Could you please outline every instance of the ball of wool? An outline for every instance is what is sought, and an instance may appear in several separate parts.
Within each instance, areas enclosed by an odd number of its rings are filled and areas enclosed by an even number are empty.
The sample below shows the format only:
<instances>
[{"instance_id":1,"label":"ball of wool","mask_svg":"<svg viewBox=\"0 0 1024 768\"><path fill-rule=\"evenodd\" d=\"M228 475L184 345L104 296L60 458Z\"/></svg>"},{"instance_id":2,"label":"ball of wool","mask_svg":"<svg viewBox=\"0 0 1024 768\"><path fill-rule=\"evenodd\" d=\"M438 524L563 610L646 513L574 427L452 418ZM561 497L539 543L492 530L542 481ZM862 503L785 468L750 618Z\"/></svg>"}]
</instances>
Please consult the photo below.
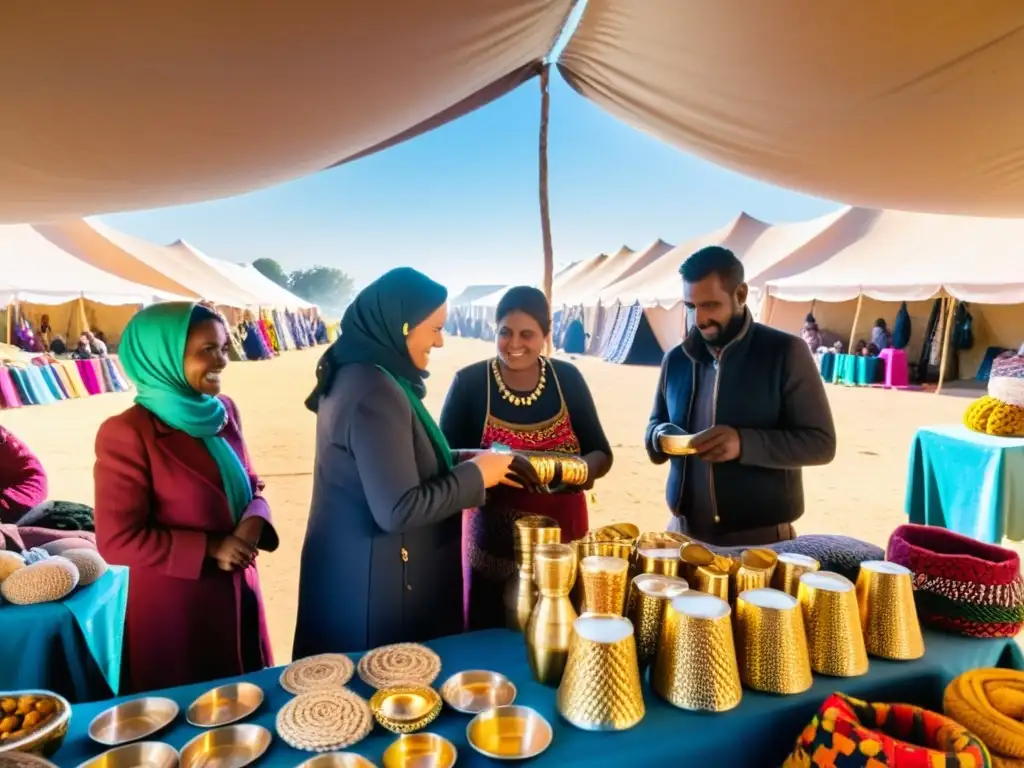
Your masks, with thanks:
<instances>
[{"instance_id":1,"label":"ball of wool","mask_svg":"<svg viewBox=\"0 0 1024 768\"><path fill-rule=\"evenodd\" d=\"M95 550L96 547L94 543L86 539L75 537L69 537L55 540L41 546L51 555L62 555L66 550L81 549L88 549Z\"/></svg>"},{"instance_id":2,"label":"ball of wool","mask_svg":"<svg viewBox=\"0 0 1024 768\"><path fill-rule=\"evenodd\" d=\"M14 572L25 567L25 560L18 554L8 550L0 550L0 584Z\"/></svg>"},{"instance_id":3,"label":"ball of wool","mask_svg":"<svg viewBox=\"0 0 1024 768\"><path fill-rule=\"evenodd\" d=\"M95 549L71 549L63 552L61 556L74 564L79 572L79 580L78 585L82 587L90 585L99 579L108 570L108 565Z\"/></svg>"},{"instance_id":4,"label":"ball of wool","mask_svg":"<svg viewBox=\"0 0 1024 768\"><path fill-rule=\"evenodd\" d=\"M984 395L970 404L965 412L963 421L965 426L974 431L985 434L987 430L988 421L992 411L1000 402L988 395Z\"/></svg>"},{"instance_id":5,"label":"ball of wool","mask_svg":"<svg viewBox=\"0 0 1024 768\"><path fill-rule=\"evenodd\" d=\"M9 602L16 605L29 605L62 600L74 590L79 580L78 568L70 561L62 557L52 557L18 569L0 584L0 595Z\"/></svg>"}]
</instances>

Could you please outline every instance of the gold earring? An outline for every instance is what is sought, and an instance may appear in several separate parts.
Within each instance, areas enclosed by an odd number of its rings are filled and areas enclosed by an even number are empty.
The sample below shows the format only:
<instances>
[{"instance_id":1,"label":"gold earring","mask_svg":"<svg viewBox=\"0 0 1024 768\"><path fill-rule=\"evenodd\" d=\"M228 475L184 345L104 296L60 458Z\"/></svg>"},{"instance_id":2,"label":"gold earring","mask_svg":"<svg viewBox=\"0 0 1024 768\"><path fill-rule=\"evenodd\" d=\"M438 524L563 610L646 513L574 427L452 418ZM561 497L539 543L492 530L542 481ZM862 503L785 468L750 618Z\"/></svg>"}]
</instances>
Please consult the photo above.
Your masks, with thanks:
<instances>
[{"instance_id":1,"label":"gold earring","mask_svg":"<svg viewBox=\"0 0 1024 768\"><path fill-rule=\"evenodd\" d=\"M408 336L409 334L409 325L408 323L404 323L402 328L403 336Z\"/></svg>"}]
</instances>

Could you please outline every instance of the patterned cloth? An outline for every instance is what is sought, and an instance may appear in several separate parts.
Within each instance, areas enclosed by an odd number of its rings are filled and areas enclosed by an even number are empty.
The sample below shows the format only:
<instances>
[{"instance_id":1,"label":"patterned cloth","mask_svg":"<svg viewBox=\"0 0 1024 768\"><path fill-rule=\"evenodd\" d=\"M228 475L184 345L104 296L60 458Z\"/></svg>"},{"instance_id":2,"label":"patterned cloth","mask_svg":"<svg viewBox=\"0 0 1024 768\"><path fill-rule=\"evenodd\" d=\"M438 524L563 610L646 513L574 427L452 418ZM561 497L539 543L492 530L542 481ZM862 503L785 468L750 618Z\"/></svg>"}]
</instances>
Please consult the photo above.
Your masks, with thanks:
<instances>
[{"instance_id":1,"label":"patterned cloth","mask_svg":"<svg viewBox=\"0 0 1024 768\"><path fill-rule=\"evenodd\" d=\"M1019 558L1015 552L996 545L983 543L943 528L908 524L895 529L889 541L887 559L909 568L914 574L915 601L920 618L927 623L963 635L981 637L1013 637L1024 627L1024 580L1021 576Z\"/></svg>"},{"instance_id":2,"label":"patterned cloth","mask_svg":"<svg viewBox=\"0 0 1024 768\"><path fill-rule=\"evenodd\" d=\"M990 751L993 765L997 768L1019 768L1024 766L1024 678L1024 671L989 668L972 670L957 677L946 688L943 705L945 714L979 735Z\"/></svg>"},{"instance_id":3,"label":"patterned cloth","mask_svg":"<svg viewBox=\"0 0 1024 768\"><path fill-rule=\"evenodd\" d=\"M783 764L783 768L987 768L993 765L987 748L979 738L959 724L940 714L907 704L868 703L839 693L833 693L799 736L793 752Z\"/></svg>"}]
</instances>

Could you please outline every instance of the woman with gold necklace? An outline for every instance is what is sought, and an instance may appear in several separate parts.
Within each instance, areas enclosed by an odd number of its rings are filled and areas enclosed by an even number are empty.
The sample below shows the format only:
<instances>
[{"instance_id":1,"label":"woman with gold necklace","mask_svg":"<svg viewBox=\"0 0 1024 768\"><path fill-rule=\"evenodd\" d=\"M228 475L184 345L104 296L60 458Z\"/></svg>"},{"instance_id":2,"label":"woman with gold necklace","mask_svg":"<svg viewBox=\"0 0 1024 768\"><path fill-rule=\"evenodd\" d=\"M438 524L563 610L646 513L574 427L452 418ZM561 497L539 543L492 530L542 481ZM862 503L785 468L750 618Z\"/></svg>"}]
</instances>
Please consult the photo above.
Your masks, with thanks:
<instances>
[{"instance_id":1,"label":"woman with gold necklace","mask_svg":"<svg viewBox=\"0 0 1024 768\"><path fill-rule=\"evenodd\" d=\"M453 448L470 449L503 446L513 451L579 455L585 465L585 479L582 465L571 485L565 482L544 494L506 487L489 490L484 506L463 513L463 558L466 618L469 630L504 626L503 588L514 571L514 520L525 515L546 515L558 521L565 542L577 539L589 529L585 492L612 467L612 455L589 390L578 369L566 361L546 359L542 354L551 326L550 308L542 291L524 286L510 289L501 299L496 310L496 357L461 369L452 382L441 416L440 427Z\"/></svg>"}]
</instances>

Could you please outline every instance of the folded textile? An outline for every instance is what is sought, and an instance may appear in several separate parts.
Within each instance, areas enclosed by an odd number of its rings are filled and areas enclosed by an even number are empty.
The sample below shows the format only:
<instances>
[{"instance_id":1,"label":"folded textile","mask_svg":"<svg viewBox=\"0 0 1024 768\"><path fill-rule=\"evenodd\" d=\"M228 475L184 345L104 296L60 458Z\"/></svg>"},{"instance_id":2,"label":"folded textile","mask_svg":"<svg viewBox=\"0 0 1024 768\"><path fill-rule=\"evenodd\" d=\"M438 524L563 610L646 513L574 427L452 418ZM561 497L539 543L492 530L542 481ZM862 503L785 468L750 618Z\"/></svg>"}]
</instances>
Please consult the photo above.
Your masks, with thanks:
<instances>
[{"instance_id":1,"label":"folded textile","mask_svg":"<svg viewBox=\"0 0 1024 768\"><path fill-rule=\"evenodd\" d=\"M992 765L998 768L1024 768L1024 672L1007 669L985 668L968 671L955 678L946 688L943 705L945 714L976 734L985 744L992 756Z\"/></svg>"},{"instance_id":2,"label":"folded textile","mask_svg":"<svg viewBox=\"0 0 1024 768\"><path fill-rule=\"evenodd\" d=\"M908 568L914 573L915 602L922 621L959 634L981 637L1014 637L1024 626L1024 580L1021 576L1019 556L1013 551L996 545L984 543L942 528L908 524L897 528L890 537L886 558Z\"/></svg>"},{"instance_id":3,"label":"folded textile","mask_svg":"<svg viewBox=\"0 0 1024 768\"><path fill-rule=\"evenodd\" d=\"M827 698L820 710L798 737L794 750L783 764L783 768L928 768L934 766L972 768L987 768L993 765L989 752L982 740L960 724L941 714L906 704L868 703L837 692Z\"/></svg>"},{"instance_id":4,"label":"folded textile","mask_svg":"<svg viewBox=\"0 0 1024 768\"><path fill-rule=\"evenodd\" d=\"M811 557L819 562L821 570L837 572L852 580L856 580L862 562L870 560L883 560L885 555L882 549L872 544L851 537L836 535L802 535L788 541L779 542L765 547L778 553L799 554ZM746 547L708 547L717 554L738 556Z\"/></svg>"}]
</instances>

